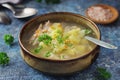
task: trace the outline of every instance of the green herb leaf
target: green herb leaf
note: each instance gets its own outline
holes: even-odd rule
[[[73,45],[74,44],[68,43],[67,46],[72,47]]]
[[[41,46],[37,47],[39,48],[34,49],[35,54],[36,53],[40,53],[40,52],[43,47]]]
[[[95,80],[109,80],[107,79],[111,78],[112,74],[111,76],[111,73],[106,70],[106,69],[98,67],[97,70],[98,74]]]
[[[42,42],[47,45],[51,43],[52,39],[49,35],[45,34],[41,35],[40,35],[38,39],[38,41]]]
[[[7,54],[8,53],[2,52],[0,52],[0,65],[4,65],[8,64],[10,60]]]
[[[88,35],[92,33],[92,30],[88,29],[85,29],[85,35]]]
[[[61,30],[57,30],[57,33],[62,34],[62,31]]]
[[[57,40],[60,44],[63,43],[63,39],[61,35],[59,35],[58,37],[57,35]]]
[[[63,36],[63,40],[65,40],[69,38],[69,36],[65,36],[64,38]]]
[[[60,55],[60,59],[65,59],[65,55]]]
[[[42,0],[35,0],[38,2],[42,2]]]
[[[61,2],[60,0],[46,0],[44,1],[48,4],[52,3],[53,4],[57,4]]]
[[[14,37],[13,36],[9,34],[5,34],[4,36],[4,40],[7,45],[11,45],[13,43],[14,39]]]
[[[51,56],[51,52],[49,50],[45,55],[45,57],[50,57]]]

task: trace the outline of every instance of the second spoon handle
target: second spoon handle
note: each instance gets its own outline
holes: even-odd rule
[[[0,0],[0,4],[7,3],[17,4],[21,2],[23,0]]]
[[[6,24],[10,24],[11,23],[11,19],[10,19],[8,15],[7,17],[7,15],[4,11],[0,11],[0,23]]]
[[[2,6],[9,9],[14,13],[15,13],[15,11],[14,7],[9,4],[5,3],[0,5],[2,5]]]
[[[108,43],[102,41],[88,36],[85,36],[86,39],[100,46],[110,49],[117,49],[117,47]]]

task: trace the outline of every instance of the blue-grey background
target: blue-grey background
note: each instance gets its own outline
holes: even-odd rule
[[[100,29],[101,33],[102,37],[101,35],[102,40],[103,40],[110,43],[115,45],[119,47],[118,48],[117,50],[111,50],[104,48],[101,47],[100,54],[100,55],[96,61],[92,66],[85,70],[76,74],[66,77],[58,77],[45,75],[38,71],[33,69],[26,64],[21,57],[19,49],[18,39],[18,35],[20,30],[25,22],[32,18],[21,19],[17,19],[13,17],[12,13],[8,10],[3,8],[4,11],[9,15],[12,20],[12,22],[10,25],[6,25],[0,24],[0,51],[8,52],[7,53],[10,58],[10,62],[6,67],[0,66],[0,80],[93,80],[94,78],[94,74],[96,67],[97,66],[104,67],[109,71],[112,73],[112,78],[109,80],[120,80],[120,18],[118,18],[118,20],[111,24],[107,25],[101,25],[97,24]],[[79,14],[84,15],[86,9],[90,6],[94,4],[101,3],[107,4],[113,6],[118,9],[119,13],[120,11],[120,0],[60,0],[63,1],[59,4],[52,4],[48,5],[43,2],[44,3],[38,3],[34,0],[23,0],[23,4],[27,6],[28,7],[36,8],[38,11],[37,15],[41,15],[46,13],[53,12],[58,11],[56,12],[62,11],[71,12]],[[4,34],[12,34],[15,38],[14,44],[10,47],[5,44],[3,38]]]

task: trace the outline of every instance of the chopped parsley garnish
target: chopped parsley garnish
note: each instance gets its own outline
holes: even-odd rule
[[[39,36],[38,41],[42,42],[47,45],[51,43],[52,39],[49,35],[45,34],[43,34]]]
[[[85,29],[85,35],[88,35],[92,33],[92,30],[88,29]]]
[[[43,47],[42,46],[38,46],[40,47],[34,49],[35,54],[36,53],[40,53],[40,52]]]
[[[63,36],[63,40],[65,40],[69,38],[69,36],[65,36],[64,38]]]
[[[74,44],[68,43],[67,46],[72,47],[73,45]]]
[[[110,79],[112,75],[111,74],[111,73],[106,70],[106,69],[98,67],[97,70],[98,73],[96,77],[95,76],[95,80],[106,80]]]
[[[45,55],[45,57],[50,57],[51,56],[51,52],[49,50]]]
[[[62,34],[62,31],[61,30],[57,30],[57,33]]]
[[[0,52],[0,65],[4,65],[8,64],[10,60],[7,54],[8,53],[2,52]]]
[[[55,44],[51,45],[54,47],[52,48],[55,48]]]
[[[65,59],[65,55],[60,55],[60,59]]]
[[[58,35],[60,36],[57,36],[57,40],[60,44],[64,42],[63,41],[62,35]]]

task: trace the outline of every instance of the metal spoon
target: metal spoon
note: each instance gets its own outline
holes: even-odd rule
[[[10,24],[11,23],[11,19],[7,16],[5,12],[1,11],[0,12],[0,23],[6,24]]]
[[[85,36],[85,40],[86,39],[100,46],[110,49],[117,49],[117,47],[108,43],[102,41],[88,36]]]
[[[23,0],[0,0],[0,4],[7,3],[17,4],[21,2]]]
[[[7,8],[11,10],[13,13],[15,18],[23,18],[32,16],[36,14],[37,12],[37,10],[33,8],[29,8],[19,9],[15,9],[14,7],[9,4],[5,3],[6,4],[1,4],[2,6]]]

